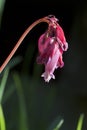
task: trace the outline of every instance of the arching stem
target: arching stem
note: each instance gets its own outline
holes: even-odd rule
[[[42,22],[45,22],[49,24],[49,19],[48,21],[47,17],[45,17],[37,20],[32,24],[28,27],[19,39],[18,41],[8,56],[1,66],[0,69],[0,73],[1,73],[8,63],[18,48],[24,39],[31,30],[38,24]]]

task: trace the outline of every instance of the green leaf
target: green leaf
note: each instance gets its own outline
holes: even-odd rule
[[[7,99],[11,96],[15,89],[13,85],[9,87],[7,91],[6,90],[4,98],[3,95],[6,83],[8,76],[9,70],[10,69],[16,66],[18,64],[22,61],[22,57],[20,56],[18,56],[12,59],[11,60],[6,67],[4,71],[4,75],[2,72],[3,76],[3,77],[1,81],[0,88],[0,102],[4,103],[2,102],[2,98],[3,96],[3,100],[4,102],[8,100]],[[9,68],[9,69],[8,69],[8,68]]]
[[[2,101],[2,99],[5,87],[8,76],[9,72],[9,69],[7,67],[4,72],[4,73],[0,86],[0,104]]]
[[[62,125],[64,121],[63,119],[61,120],[60,121],[57,125],[53,130],[59,130]]]
[[[64,119],[60,119],[62,118],[60,116],[56,118],[47,130],[59,130],[62,125],[64,121]]]
[[[84,117],[84,114],[81,114],[78,121],[77,128],[76,130],[82,130],[83,121]]]
[[[19,130],[29,130],[27,120],[28,122],[27,115],[26,106],[23,92],[21,79],[20,78],[18,74],[18,73],[15,72],[13,75],[13,77],[16,87],[19,100]]]
[[[4,94],[3,101],[2,99],[2,104],[4,104],[12,95],[16,89],[15,89],[14,85],[10,85],[10,86],[6,91]]]
[[[1,21],[4,8],[5,2],[5,0],[0,0],[0,24],[1,26]]]
[[[6,130],[5,120],[3,112],[2,105],[0,103],[0,130]]]
[[[17,56],[17,57],[12,58],[8,64],[7,66],[11,69],[12,68],[19,64],[22,60],[22,57],[21,56]]]

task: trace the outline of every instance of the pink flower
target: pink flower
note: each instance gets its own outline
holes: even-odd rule
[[[37,58],[37,63],[42,64],[46,65],[45,66],[45,72],[40,76],[43,77],[44,77],[45,82],[50,82],[48,81],[52,78],[55,79],[55,77],[53,73],[54,73],[55,69],[59,68],[58,67],[62,68],[64,65],[64,63],[62,59],[63,51],[67,51],[68,47],[68,43],[66,41],[63,30],[62,29],[58,23],[56,18],[53,15],[52,17],[48,17],[48,18],[50,22],[48,28],[46,32],[40,36],[38,43],[39,55]]]

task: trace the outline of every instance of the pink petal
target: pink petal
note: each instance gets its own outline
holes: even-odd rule
[[[52,55],[52,59],[50,56],[49,59],[46,65],[45,66],[45,71],[42,75],[43,78],[44,76],[44,80],[47,82],[50,82],[48,81],[52,78],[55,79],[55,78],[54,74],[53,74],[56,68],[57,68],[57,64],[59,57],[60,53],[58,49],[58,47],[59,46],[55,45],[54,51]]]

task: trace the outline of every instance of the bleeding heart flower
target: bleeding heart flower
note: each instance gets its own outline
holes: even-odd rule
[[[12,57],[15,53],[22,42],[29,32],[38,24],[42,22],[46,22],[48,24],[48,28],[46,32],[40,36],[38,43],[39,55],[37,58],[37,62],[40,64],[44,64],[45,66],[45,71],[42,75],[42,76],[46,82],[50,82],[48,81],[52,78],[55,79],[55,77],[53,73],[54,73],[55,69],[57,69],[59,66],[60,68],[64,66],[64,61],[63,63],[62,56],[64,51],[67,51],[68,47],[68,43],[66,41],[63,30],[62,29],[58,23],[58,19],[54,16],[53,15],[49,15],[49,16],[44,17],[37,20],[30,25],[24,32],[21,36],[16,44],[6,59],[0,67],[0,73],[1,73]]]
[[[42,64],[46,65],[45,66],[45,72],[40,76],[44,77],[45,82],[50,82],[48,81],[52,78],[55,79],[55,77],[53,73],[54,73],[55,69],[57,69],[59,66],[60,68],[64,66],[64,63],[62,59],[63,51],[67,51],[68,47],[68,43],[66,41],[63,30],[62,29],[58,23],[57,20],[58,22],[57,18],[53,17],[55,16],[50,16],[49,18],[48,16],[49,22],[50,20],[49,25],[47,31],[43,34],[41,35],[38,41],[39,56],[37,58],[37,63]]]

